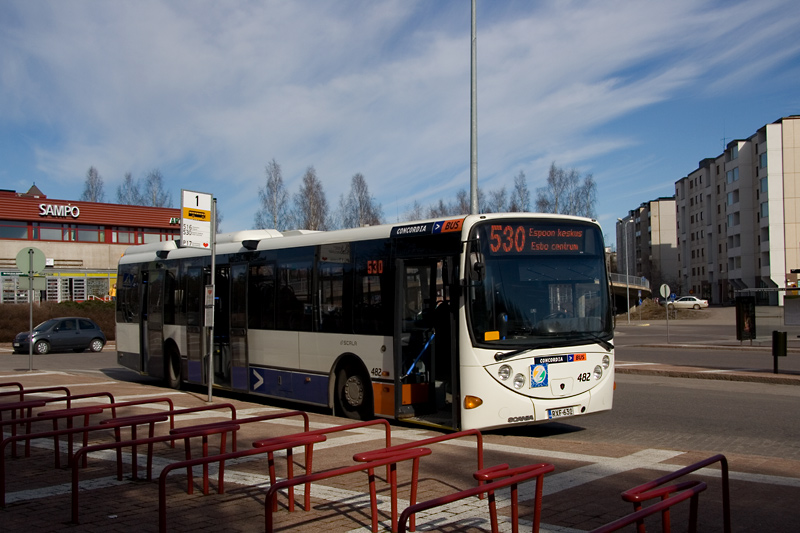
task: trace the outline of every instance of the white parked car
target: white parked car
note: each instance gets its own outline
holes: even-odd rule
[[[698,310],[702,308],[707,308],[709,305],[707,300],[698,298],[693,296],[685,296],[672,301],[668,302],[668,309],[693,309]]]

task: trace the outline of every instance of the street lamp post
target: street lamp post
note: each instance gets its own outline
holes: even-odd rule
[[[623,238],[625,254],[625,263],[626,285],[626,301],[627,319],[627,323],[630,324],[630,298],[629,294],[630,290],[629,284],[629,280],[628,257],[629,255],[627,247],[627,234],[626,227],[628,220],[624,221],[620,218],[616,219],[622,224],[623,230]]]

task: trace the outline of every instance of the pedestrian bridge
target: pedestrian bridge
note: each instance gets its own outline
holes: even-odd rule
[[[623,274],[611,273],[610,277],[612,285],[612,297],[618,314],[623,312],[638,303],[639,295],[639,291],[641,291],[641,298],[647,298],[652,296],[649,279],[639,276],[632,276]],[[629,299],[626,306],[626,298],[630,298]]]

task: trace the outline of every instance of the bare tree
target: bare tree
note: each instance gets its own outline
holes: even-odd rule
[[[347,228],[352,228],[373,225],[378,225],[382,223],[382,210],[381,205],[376,203],[374,197],[370,195],[367,183],[364,177],[361,173],[356,173],[351,180],[351,186],[349,194],[340,199],[339,215],[342,227]]]
[[[172,194],[164,190],[163,177],[158,169],[152,169],[144,179],[142,189],[142,197],[143,205],[155,207],[172,207]]]
[[[526,178],[524,173],[521,169],[519,173],[514,179],[514,188],[509,202],[508,209],[511,212],[526,212],[530,210],[531,200]]]
[[[95,167],[90,166],[87,172],[84,186],[84,190],[80,198],[81,201],[96,202],[103,202],[104,200],[103,178],[99,174]]]
[[[574,169],[567,171],[557,167],[552,162],[548,176],[546,186],[537,189],[536,207],[538,211],[546,213],[566,214],[589,217],[593,217],[596,200],[596,183],[590,173],[581,181],[579,173]]]
[[[417,199],[415,200],[410,208],[404,216],[404,221],[411,221],[420,220],[425,217],[424,210],[422,206]]]
[[[299,192],[294,196],[295,212],[294,217],[297,228],[312,230],[327,230],[329,226],[329,217],[327,201],[321,183],[316,174],[314,167],[310,165],[303,177],[303,182]]]
[[[117,189],[117,203],[125,205],[141,205],[142,203],[141,196],[138,185],[134,180],[130,172],[126,173],[122,183]]]
[[[489,191],[486,208],[486,212],[492,212],[496,213],[508,211],[507,206],[506,193],[506,189],[503,185],[500,189]]]
[[[463,214],[470,214],[471,211],[470,198],[466,190],[462,189],[458,191],[456,197],[456,201],[450,213],[448,213],[454,215]],[[482,193],[480,187],[478,190],[479,206]]]
[[[289,195],[284,185],[281,168],[274,158],[265,166],[266,183],[264,188],[259,188],[258,194],[261,206],[255,216],[254,228],[273,228],[279,230],[287,229],[289,222]]]

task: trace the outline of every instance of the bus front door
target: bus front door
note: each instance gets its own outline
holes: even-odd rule
[[[456,428],[456,420],[452,403],[453,391],[452,377],[455,360],[452,340],[454,329],[453,312],[446,272],[451,261],[448,257],[416,260],[396,260],[396,300],[394,350],[396,355],[395,368],[395,416],[399,419],[409,419],[444,427]]]

